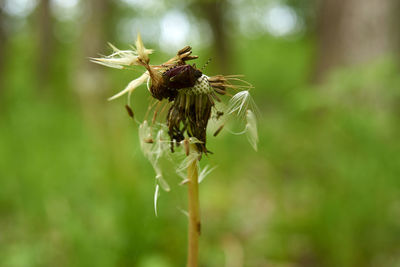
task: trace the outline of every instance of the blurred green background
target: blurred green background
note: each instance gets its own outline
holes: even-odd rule
[[[145,45],[156,50],[150,59],[153,64],[163,62],[185,45],[191,44],[201,66],[211,57],[206,74],[241,74],[256,87],[251,91],[260,110],[259,127],[260,143],[258,152],[254,152],[243,136],[235,136],[223,132],[216,138],[210,137],[208,146],[215,153],[204,160],[218,167],[200,185],[202,232],[200,248],[200,266],[256,267],[279,266],[400,266],[400,82],[399,69],[400,5],[397,0],[251,0],[191,1],[130,0],[0,0],[0,266],[123,266],[156,267],[184,266],[186,261],[187,218],[180,211],[186,209],[186,188],[178,185],[180,179],[171,171],[168,179],[173,191],[162,192],[159,202],[159,216],[155,217],[153,207],[154,172],[138,147],[137,127],[124,111],[125,97],[108,103],[107,98],[120,90],[139,73],[133,71],[109,69],[90,63],[87,58],[109,53],[108,41],[123,49],[134,42],[137,32],[141,32]],[[149,95],[144,86],[133,95],[134,111],[144,111]]]

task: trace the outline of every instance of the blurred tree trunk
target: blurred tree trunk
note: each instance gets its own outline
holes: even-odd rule
[[[122,170],[128,166],[123,160],[117,160],[119,151],[120,144],[115,145],[115,140],[119,140],[117,136],[120,134],[120,127],[113,127],[114,120],[110,120],[107,118],[113,105],[107,102],[107,98],[112,94],[110,83],[106,73],[112,70],[94,63],[90,62],[90,57],[97,57],[101,54],[108,54],[109,51],[105,52],[107,48],[107,42],[113,40],[114,26],[115,4],[115,0],[87,0],[82,3],[83,13],[82,24],[77,52],[75,62],[74,88],[79,100],[80,105],[87,129],[96,143],[96,148],[100,151],[107,151],[107,163]],[[125,112],[123,105],[120,111]]]
[[[105,123],[104,121],[105,117],[103,109],[100,105],[106,101],[105,90],[107,81],[104,72],[104,68],[89,61],[89,57],[95,57],[105,49],[107,41],[108,16],[111,0],[89,0],[82,3],[85,16],[82,19],[82,26],[80,30],[80,37],[78,47],[79,47],[76,60],[75,75],[75,90],[80,100],[83,113],[88,124],[94,128],[94,132]],[[105,132],[101,130],[97,132]]]
[[[53,20],[50,7],[51,1],[49,0],[40,0],[37,9],[38,30],[39,40],[38,46],[39,46],[38,52],[37,70],[38,84],[40,93],[48,92],[48,90],[51,74],[51,65],[53,57],[54,48],[55,40],[53,30]]]
[[[210,26],[212,31],[213,41],[213,48],[215,57],[214,60],[215,64],[220,72],[225,74],[229,73],[231,50],[228,33],[227,33],[229,26],[226,17],[227,11],[229,7],[226,0],[209,0],[211,1],[203,0],[198,0],[195,3],[195,9],[200,10],[201,16],[205,18],[208,22]]]
[[[112,11],[112,0],[89,0],[82,3],[85,15],[82,19],[82,25],[80,35],[75,71],[75,89],[81,101],[84,113],[88,116],[97,116],[93,113],[99,103],[104,103],[105,99],[106,78],[104,74],[105,68],[90,62],[89,57],[96,57],[104,51],[107,43],[110,39],[110,26],[108,26],[113,24],[110,20]],[[97,122],[100,117],[89,119]]]
[[[109,41],[112,33],[111,29],[112,7],[112,0],[89,0],[83,2],[84,15],[80,34],[79,49],[77,55],[76,78],[77,76],[76,85],[77,85],[76,89],[79,95],[84,98],[89,97],[83,101],[89,101],[99,95],[104,94],[105,83],[104,68],[89,61],[89,57],[97,57],[106,47],[107,41]]]
[[[331,69],[341,66],[347,66],[367,62],[394,51],[396,40],[399,34],[396,28],[399,13],[395,7],[398,0],[321,0],[319,8],[317,31],[317,61],[315,77],[316,81],[321,81]]]

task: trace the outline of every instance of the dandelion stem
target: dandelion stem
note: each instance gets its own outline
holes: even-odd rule
[[[189,216],[188,239],[188,254],[187,267],[198,267],[198,242],[201,228],[200,219],[199,203],[198,180],[198,159],[194,159],[188,167],[188,207]],[[193,149],[195,147],[190,147]]]

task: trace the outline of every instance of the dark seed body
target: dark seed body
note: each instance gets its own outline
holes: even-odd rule
[[[213,135],[215,137],[220,133],[224,126],[225,125],[221,125],[215,132]]]
[[[188,156],[190,152],[189,140],[187,139],[184,140],[184,144],[185,152],[186,156]]]
[[[132,118],[134,118],[134,114],[132,109],[131,109],[129,105],[125,105],[125,107],[129,116]]]
[[[144,139],[144,142],[147,143],[151,144],[155,142],[154,141],[152,138],[148,138]]]
[[[201,224],[199,221],[197,224],[197,231],[200,236],[201,233]]]

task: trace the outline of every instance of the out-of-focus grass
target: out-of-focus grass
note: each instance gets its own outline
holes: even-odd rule
[[[399,263],[400,220],[399,216],[400,190],[398,179],[400,170],[399,145],[399,81],[397,67],[386,61],[369,66],[338,71],[329,81],[318,87],[306,85],[311,66],[312,45],[303,40],[290,42],[267,39],[259,39],[245,44],[237,43],[235,69],[255,85],[253,93],[261,111],[259,125],[260,141],[259,152],[253,152],[244,137],[233,136],[223,131],[218,138],[209,137],[209,147],[215,154],[204,160],[219,166],[201,185],[202,224],[201,257],[202,266],[223,266],[226,257],[240,262],[242,254],[245,266],[391,266]],[[154,216],[153,205],[154,175],[150,165],[141,154],[137,138],[137,128],[123,110],[124,100],[109,103],[105,101],[95,122],[82,115],[82,109],[73,93],[68,91],[53,99],[42,98],[33,92],[34,73],[26,66],[30,56],[22,52],[24,45],[19,52],[22,58],[9,64],[5,105],[0,116],[0,266],[184,266],[186,254],[186,217],[178,210],[186,204],[185,187],[176,186],[180,180],[172,175],[168,176],[173,192],[161,194],[159,205],[159,218]],[[113,87],[122,88],[132,75],[128,72],[119,73],[110,70]],[[137,92],[134,105],[142,109],[146,91]],[[60,89],[68,79],[59,76]]]

